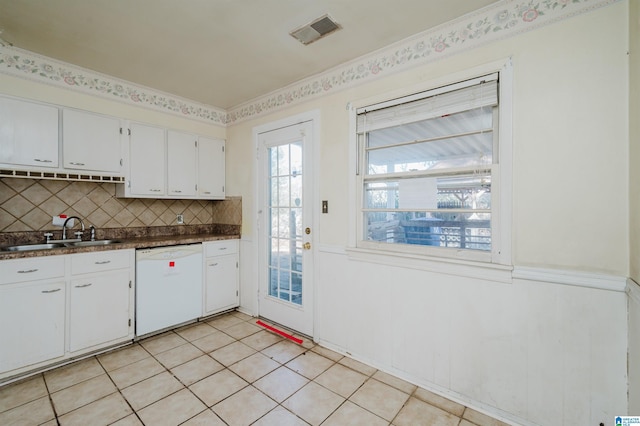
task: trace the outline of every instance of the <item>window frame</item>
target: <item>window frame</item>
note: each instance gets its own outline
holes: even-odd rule
[[[361,261],[363,253],[370,253],[374,255],[386,254],[419,260],[441,261],[460,261],[483,265],[511,265],[511,230],[512,146],[512,61],[508,59],[465,71],[415,87],[355,102],[349,105],[350,117],[350,158],[351,167],[350,192],[352,200],[349,225],[351,229],[348,248],[348,254],[356,254]],[[492,181],[491,232],[491,250],[487,251],[406,244],[385,243],[365,240],[364,235],[364,192],[366,183],[364,169],[366,163],[364,156],[365,148],[361,137],[357,133],[358,111],[374,105],[378,107],[397,103],[400,97],[406,102],[413,97],[435,94],[439,91],[455,90],[456,84],[494,73],[498,73],[498,104],[495,108],[498,116],[497,125],[494,125],[494,154],[497,159],[490,165]]]

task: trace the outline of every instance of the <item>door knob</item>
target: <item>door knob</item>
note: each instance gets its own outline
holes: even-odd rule
[[[306,250],[310,250],[311,248],[311,243],[307,242],[303,244],[303,248]]]

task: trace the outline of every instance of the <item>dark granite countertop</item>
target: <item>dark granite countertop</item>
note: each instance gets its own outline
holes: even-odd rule
[[[240,238],[240,227],[235,225],[204,225],[156,227],[118,228],[96,229],[96,240],[118,240],[118,243],[96,246],[64,247],[40,250],[12,251],[4,251],[0,249],[0,260],[36,257],[109,250],[134,249],[198,243],[211,241]],[[0,246],[44,243],[44,231],[37,232],[26,232],[4,233],[0,234]],[[88,240],[89,232],[85,232],[84,240]],[[53,238],[57,238],[60,231],[57,230]]]

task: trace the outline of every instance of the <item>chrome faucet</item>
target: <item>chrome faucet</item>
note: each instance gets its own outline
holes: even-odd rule
[[[76,237],[81,240],[84,230],[85,232],[85,227],[84,223],[81,218],[80,218],[76,216],[71,216],[67,218],[63,224],[62,231],[62,240],[66,240],[66,227],[69,220],[74,219],[78,219],[81,225],[81,231],[79,231],[75,232]]]

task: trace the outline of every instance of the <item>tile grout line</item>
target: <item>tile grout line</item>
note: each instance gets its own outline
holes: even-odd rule
[[[57,425],[60,426],[60,420],[59,422],[57,411],[53,402],[52,394],[49,390],[49,386],[44,376],[44,372],[42,372],[35,376],[36,377],[41,376],[43,382],[46,390],[48,399],[52,409],[54,415],[54,419],[52,420],[55,420]]]
[[[318,424],[323,424],[337,412],[345,407],[347,401],[370,415],[386,422],[390,425],[394,424],[413,398],[422,404],[428,405],[457,418],[456,425],[461,425],[464,419],[471,425],[478,426],[473,422],[463,417],[470,408],[462,404],[463,409],[460,416],[456,415],[438,401],[435,403],[429,402],[430,396],[426,393],[422,398],[418,396],[418,390],[423,388],[380,370],[373,368],[365,368],[356,363],[347,362],[346,360],[358,361],[344,356],[336,351],[335,356],[331,356],[331,352],[326,352],[326,357],[318,348],[322,348],[310,340],[311,346],[298,345],[302,351],[291,358],[287,358],[298,350],[289,353],[289,349],[282,349],[283,352],[273,352],[273,356],[268,355],[265,351],[277,345],[288,341],[278,336],[278,340],[273,341],[262,337],[257,337],[253,340],[242,341],[263,332],[273,334],[261,329],[253,331],[250,327],[244,330],[240,327],[232,333],[239,337],[235,337],[227,331],[233,327],[246,325],[253,325],[254,317],[246,318],[231,314],[227,316],[221,316],[217,319],[227,318],[227,322],[220,322],[220,329],[209,323],[216,320],[201,321],[171,330],[137,341],[132,341],[132,344],[117,349],[127,350],[136,346],[142,350],[145,356],[141,359],[137,359],[120,365],[121,361],[128,361],[127,354],[123,359],[115,358],[113,365],[119,366],[111,371],[107,371],[106,359],[101,359],[106,353],[93,355],[80,361],[94,360],[100,367],[101,373],[96,376],[87,378],[52,392],[50,390],[50,384],[45,377],[46,371],[38,373],[34,378],[41,379],[45,386],[46,395],[53,413],[53,419],[58,426],[62,424],[60,417],[53,400],[53,393],[59,392],[106,374],[110,383],[115,387],[115,391],[100,397],[95,401],[91,401],[64,414],[66,415],[117,393],[124,401],[131,411],[123,417],[115,420],[117,422],[127,418],[132,414],[143,425],[139,412],[186,389],[193,398],[206,407],[186,419],[180,420],[180,424],[188,422],[208,411],[227,425],[228,421],[219,416],[213,407],[225,401],[250,387],[254,391],[272,401],[275,405],[252,422],[252,424],[261,420],[275,410],[281,410],[307,424],[307,421],[298,414],[288,409],[284,403],[300,393],[307,386],[312,383],[342,399],[338,405],[329,412]],[[386,386],[407,396],[403,403],[390,421],[350,399],[370,382]],[[161,398],[135,410],[132,405],[136,401],[129,401],[125,396],[124,390],[160,375],[166,373],[179,384],[179,389],[161,397]],[[192,386],[206,379],[224,371],[243,381],[246,385],[234,392],[217,401],[210,406],[193,390]],[[283,367],[289,372],[301,376],[306,382],[301,387],[296,389],[292,394],[287,396],[280,402],[274,398],[278,396],[272,396],[256,386],[257,382]],[[122,388],[117,385],[112,374],[121,369],[148,358],[161,366],[161,371],[139,380]],[[346,397],[330,388],[331,382],[326,380],[332,380],[329,375],[323,384],[316,381],[330,370],[338,365],[364,377],[363,381],[352,390],[350,384],[345,390],[349,391]],[[213,353],[236,343],[240,343],[251,349],[252,353],[246,356],[241,355],[240,359],[235,359],[229,364],[224,364],[214,357]],[[263,373],[263,368],[268,369],[272,367],[268,364],[246,371],[251,382],[240,374],[244,370],[233,371],[232,367],[257,354],[261,355],[275,362],[275,367]],[[214,334],[220,333],[232,340],[210,351],[205,351],[193,343]],[[207,369],[214,370],[221,367],[221,369],[211,373],[204,370],[200,373],[189,373],[191,368],[201,368],[199,364],[186,368],[178,373],[184,376],[184,382],[173,370],[205,356],[216,362],[219,366],[213,364],[209,366],[206,361],[203,365],[207,365]],[[163,363],[157,357],[188,344],[191,347],[197,349],[199,353],[195,358],[185,359],[193,355],[190,351],[184,352],[185,357],[178,353],[175,358],[165,357],[168,364]],[[154,347],[143,343],[148,343],[168,337],[168,345],[178,345],[167,348],[162,342]],[[397,378],[398,382],[387,380],[386,376],[375,377],[379,372],[387,374],[393,378]],[[410,393],[402,389],[408,389],[401,381],[414,386]],[[209,327],[189,333],[188,330],[202,326]],[[225,324],[233,322],[231,316],[240,321],[231,325],[223,326]],[[306,355],[312,355],[313,360],[303,361]],[[195,381],[188,385],[187,383],[197,377]],[[303,363],[295,365],[296,360]],[[172,365],[177,359],[179,364]],[[320,359],[324,360],[317,364],[315,363]],[[181,340],[179,344],[177,340],[172,341],[176,338]],[[317,366],[321,369],[316,373]],[[150,352],[157,349],[157,353]],[[254,378],[255,373],[260,375]],[[250,362],[246,367],[251,367]],[[310,374],[311,378],[304,374]],[[337,390],[342,388],[336,386]],[[328,364],[325,368],[324,363]]]
[[[117,392],[129,407],[132,411],[132,412],[140,422],[144,425],[144,424],[138,414],[137,410],[134,409],[129,401],[122,392],[122,390],[115,382],[98,357],[96,355],[96,360],[101,366],[105,372],[106,375],[116,388]],[[128,414],[121,418],[122,419],[117,419],[116,422],[126,418],[132,414]]]

